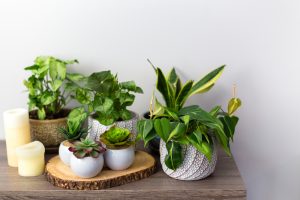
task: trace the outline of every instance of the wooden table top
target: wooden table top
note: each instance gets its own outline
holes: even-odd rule
[[[47,200],[60,199],[84,200],[89,199],[115,199],[119,200],[128,199],[170,199],[174,200],[179,199],[234,199],[246,199],[246,190],[241,177],[233,159],[220,152],[216,169],[213,175],[203,180],[197,181],[182,181],[173,179],[169,177],[164,173],[159,165],[156,173],[148,178],[127,184],[103,190],[85,191],[67,190],[56,187],[50,184],[43,175],[36,177],[22,177],[18,175],[17,168],[12,168],[7,165],[5,142],[0,140],[0,199],[20,200],[35,199]],[[48,159],[55,155],[47,155],[47,159]]]

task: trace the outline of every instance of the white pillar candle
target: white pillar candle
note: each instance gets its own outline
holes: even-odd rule
[[[5,111],[3,114],[4,125],[6,140],[7,155],[8,165],[13,167],[17,167],[18,165],[17,161],[16,152],[15,151],[16,147],[29,143],[31,141],[30,130],[29,119],[29,115],[28,110],[24,109],[13,109],[11,110]]]
[[[45,165],[45,158],[44,160],[45,149],[44,145],[40,142],[39,141],[35,141],[16,148],[16,152],[18,159],[18,172],[20,176],[38,176],[43,174],[44,173]]]

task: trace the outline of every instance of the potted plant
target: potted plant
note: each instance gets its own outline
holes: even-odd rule
[[[66,95],[62,87],[66,77],[66,67],[70,64],[77,63],[77,60],[66,61],[48,56],[41,56],[36,58],[33,65],[25,68],[25,70],[31,72],[31,76],[23,82],[29,93],[28,100],[30,121],[30,125],[32,140],[37,140],[42,142],[46,146],[46,150],[52,147],[57,147],[64,138],[58,133],[58,127],[66,126],[67,119],[66,117],[70,111],[64,108],[70,99],[69,93]]]
[[[70,160],[70,166],[72,171],[78,176],[84,178],[89,178],[94,177],[101,172],[104,163],[103,154],[104,153],[106,149],[104,148],[100,142],[96,142],[87,138],[85,139],[81,139],[81,141],[78,141],[74,142],[74,147],[69,147],[69,151],[73,152],[73,153]]]
[[[116,127],[117,126],[113,126],[107,131],[103,133],[100,137],[100,141],[106,145],[107,150],[104,155],[105,162],[108,167],[113,170],[122,170],[126,169],[132,165],[134,161],[135,154],[134,147],[134,142],[131,135],[132,135],[128,129]]]
[[[120,82],[118,80],[117,75],[113,75],[110,71],[104,71],[100,72],[94,73],[87,77],[77,74],[72,74],[68,75],[68,80],[67,89],[75,93],[73,98],[88,109],[90,115],[88,119],[88,124],[90,128],[88,137],[94,140],[100,139],[98,137],[114,125],[120,127],[129,129],[135,138],[136,134],[136,126],[138,118],[138,114],[127,109],[127,107],[132,105],[135,99],[134,93],[143,93],[142,89],[136,85],[134,81]]]
[[[67,165],[70,165],[70,160],[72,153],[68,150],[69,148],[74,146],[73,143],[76,140],[80,140],[81,138],[85,138],[87,134],[87,129],[83,127],[84,122],[87,117],[87,114],[82,107],[80,107],[73,109],[69,114],[67,120],[67,124],[66,128],[62,127],[59,128],[59,131],[63,136],[66,140],[65,140],[60,144],[59,149],[59,156],[62,161]]]
[[[175,69],[172,69],[168,76],[164,75],[160,68],[157,68],[152,65],[157,75],[157,81],[156,88],[161,93],[166,105],[164,105],[155,98],[150,110],[150,119],[145,119],[138,122],[138,129],[139,135],[144,141],[146,145],[154,138],[158,135],[161,139],[160,148],[160,159],[164,172],[171,177],[182,180],[198,180],[207,177],[214,171],[217,159],[216,143],[219,143],[228,155],[231,155],[229,142],[233,140],[234,131],[238,121],[238,117],[232,115],[241,104],[240,99],[234,97],[229,102],[227,112],[223,111],[220,106],[216,106],[212,110],[208,112],[196,105],[184,107],[186,100],[192,95],[206,92],[211,89],[216,81],[220,76],[225,66],[222,66],[212,71],[197,82],[190,80],[183,85],[180,79],[177,75]]]

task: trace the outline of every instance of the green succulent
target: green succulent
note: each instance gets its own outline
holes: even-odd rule
[[[86,137],[88,129],[82,127],[84,122],[87,117],[87,114],[84,109],[85,108],[80,107],[73,109],[69,114],[67,120],[67,127],[65,128],[62,127],[57,130],[64,136],[65,140],[66,139],[70,141],[76,140]]]
[[[132,134],[128,129],[122,128],[115,126],[113,126],[107,131],[103,133],[100,137],[100,141],[104,143],[107,147],[107,148],[114,149],[118,149],[128,147],[135,143],[132,140]]]
[[[81,141],[77,141],[73,143],[74,145],[74,147],[69,147],[69,151],[73,152],[74,156],[78,158],[91,157],[95,158],[99,157],[100,154],[105,152],[106,150],[102,145],[102,143],[100,142],[96,142],[90,139],[86,138],[87,139],[81,139]]]

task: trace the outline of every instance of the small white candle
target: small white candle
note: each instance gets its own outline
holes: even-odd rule
[[[45,165],[45,158],[44,160],[45,149],[44,145],[40,142],[39,141],[35,141],[16,148],[16,152],[18,159],[18,172],[20,176],[38,176],[43,174],[44,173]]]
[[[30,130],[29,119],[29,115],[28,110],[24,109],[14,109],[6,111],[3,114],[4,126],[6,139],[7,157],[8,161],[8,165],[12,167],[17,167],[18,165],[17,161],[16,152],[15,151],[16,147],[29,143],[31,141]]]

